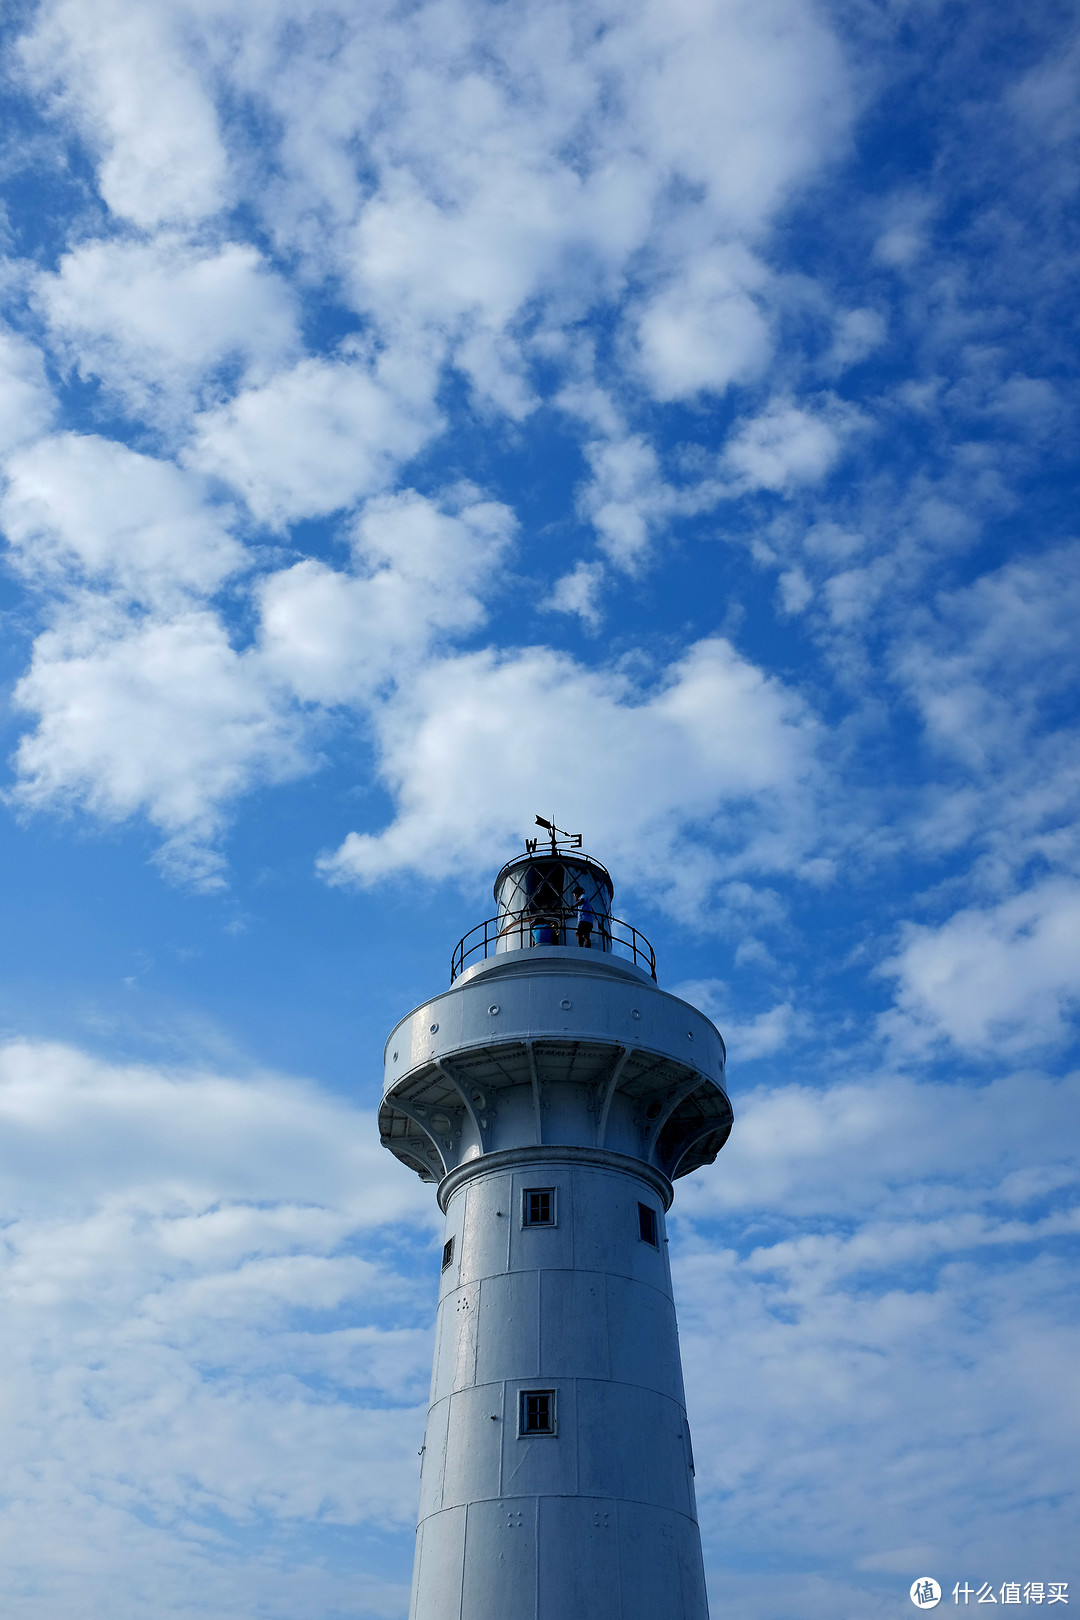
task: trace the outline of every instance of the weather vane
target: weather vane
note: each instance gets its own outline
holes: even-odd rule
[[[537,815],[534,823],[548,832],[551,842],[551,852],[554,856],[562,848],[579,850],[582,846],[582,835],[578,833],[572,834],[558,828],[554,822]],[[539,840],[526,838],[525,845],[527,853],[532,854],[536,853]]]

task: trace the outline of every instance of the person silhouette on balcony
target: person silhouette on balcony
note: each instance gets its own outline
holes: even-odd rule
[[[594,911],[581,886],[575,886],[573,894],[576,910],[576,930],[578,947],[591,948],[591,935],[595,919]]]

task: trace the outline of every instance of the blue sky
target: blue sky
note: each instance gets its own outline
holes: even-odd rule
[[[287,5],[281,0],[51,0],[10,6],[1,25],[0,401],[6,925],[0,933],[3,1493],[0,1611],[17,1619],[392,1620],[405,1614],[439,1242],[434,1199],[377,1145],[381,1041],[399,1015],[444,986],[455,940],[490,911],[490,878],[540,813],[556,813],[614,872],[617,910],[654,939],[662,982],[709,1011],[727,1037],[737,1127],[716,1166],[679,1185],[672,1244],[713,1609],[757,1620],[860,1620],[908,1613],[910,1581],[1077,1581],[1077,991],[1080,945],[1075,362],[1080,39],[1072,5],[699,0]]]

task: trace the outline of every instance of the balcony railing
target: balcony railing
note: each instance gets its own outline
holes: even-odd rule
[[[451,960],[451,984],[468,965],[498,953],[544,945],[576,946],[576,929],[573,912],[563,915],[523,913],[491,918],[475,926],[459,941]],[[612,953],[645,969],[656,980],[655,954],[650,942],[633,925],[611,916],[598,914],[595,919],[592,948]]]

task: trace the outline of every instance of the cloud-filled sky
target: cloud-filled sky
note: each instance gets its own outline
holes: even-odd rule
[[[363,0],[16,0],[0,22],[0,493],[6,927],[0,933],[0,1285],[3,1289],[0,1613],[21,1620],[402,1620],[407,1600],[439,1238],[435,1200],[377,1145],[381,1042],[398,1017],[445,985],[456,938],[490,912],[490,879],[540,813],[553,813],[613,870],[617,910],[653,938],[661,980],[712,1015],[727,1037],[736,1130],[716,1166],[680,1183],[671,1230],[713,1610],[757,1620],[864,1620],[907,1613],[910,1581],[1070,1581],[1079,1602],[1077,1315],[1080,938],[1080,554],[1076,494],[1080,19],[1072,4],[943,0]]]

